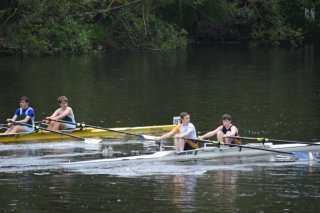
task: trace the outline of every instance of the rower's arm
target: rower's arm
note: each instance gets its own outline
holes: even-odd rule
[[[34,114],[34,111],[33,110],[29,110],[26,112],[26,116],[23,120],[15,121],[19,123],[24,123],[24,124],[28,123],[32,116],[33,118]]]
[[[238,131],[236,127],[234,126],[232,126],[231,129],[231,131],[226,133],[225,135],[228,136],[235,136]]]
[[[12,126],[12,121],[16,121],[16,120],[18,116],[15,114],[11,119],[9,118],[6,120],[8,124],[7,124],[9,127]]]
[[[175,131],[171,131],[159,137],[157,137],[157,140],[164,140],[174,135],[175,133]]]
[[[219,126],[218,128],[214,130],[209,132],[202,136],[199,136],[200,139],[204,139],[212,137],[216,135],[218,131],[222,129],[222,126]]]
[[[14,121],[16,120],[18,116],[16,115],[14,115],[11,119],[9,118],[8,117],[7,122]]]
[[[46,118],[46,119],[50,119],[51,118],[52,119],[56,117],[59,113],[59,110],[61,109],[57,109],[51,116],[47,117]]]
[[[62,119],[68,115],[73,114],[71,113],[71,109],[69,106],[62,114],[58,115],[56,115],[53,119],[59,120]]]
[[[17,122],[26,124],[30,119],[31,117],[27,115],[23,120],[21,120],[17,121]]]
[[[188,129],[187,131],[179,135],[178,136],[178,137],[183,138],[187,137],[192,131],[192,129]]]

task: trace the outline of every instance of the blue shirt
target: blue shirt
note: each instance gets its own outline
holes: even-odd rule
[[[29,116],[30,118],[30,119],[27,123],[31,125],[35,124],[34,123],[34,119],[35,113],[33,109],[34,108],[29,107],[25,109],[19,108],[16,110],[15,115],[16,115],[18,116],[18,120],[22,120],[26,118],[25,117]]]

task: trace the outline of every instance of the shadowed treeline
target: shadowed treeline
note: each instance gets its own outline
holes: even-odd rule
[[[57,0],[53,1],[33,0],[8,0],[0,2],[0,53],[5,54],[21,53],[44,54],[51,54],[71,52],[76,52],[80,53],[94,50],[115,49],[168,49],[185,48],[188,44],[208,42],[231,43],[247,43],[254,46],[263,45],[279,46],[280,45],[299,46],[306,40],[310,39],[315,40],[319,38],[319,20],[317,15],[320,3],[316,1],[299,0],[295,1],[261,0],[256,1],[248,0],[168,0],[164,1],[156,0]]]

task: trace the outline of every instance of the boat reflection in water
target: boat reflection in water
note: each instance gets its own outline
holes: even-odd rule
[[[235,202],[237,194],[237,187],[238,171],[230,170],[219,170],[214,172],[214,174],[209,174],[215,177],[210,178],[210,182],[207,182],[207,175],[203,176],[189,175],[177,175],[173,176],[172,180],[173,186],[172,199],[172,203],[181,211],[191,211],[195,210],[200,211],[208,210],[216,212],[232,211],[236,211],[236,206]],[[210,203],[212,204],[208,209],[207,205],[202,206],[198,203]]]
[[[194,204],[197,196],[196,189],[195,191],[197,184],[197,177],[194,175],[175,175],[172,180],[173,184],[173,196],[172,201],[178,209],[184,210],[182,209],[192,209],[194,208]]]

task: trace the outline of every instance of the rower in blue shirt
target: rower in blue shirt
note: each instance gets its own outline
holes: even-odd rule
[[[26,124],[30,125],[34,125],[35,112],[34,112],[33,108],[29,107],[29,98],[25,96],[24,96],[20,98],[20,108],[17,109],[14,116],[10,119],[9,117],[7,120],[9,128],[5,133],[6,134],[13,134],[21,132],[30,132],[34,131],[34,128],[30,126],[20,125],[18,123]]]

